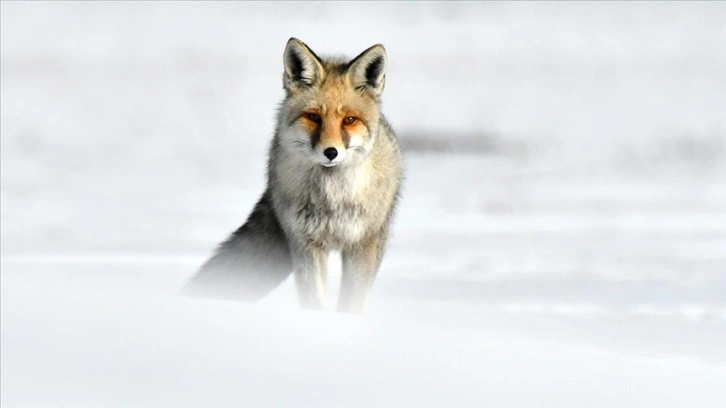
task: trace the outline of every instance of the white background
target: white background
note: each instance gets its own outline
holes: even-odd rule
[[[603,3],[277,3],[113,2],[73,3],[1,2],[1,80],[2,406],[19,406],[532,406],[723,407],[726,403],[726,9],[719,2]],[[366,318],[297,311],[291,280],[256,305],[180,297],[178,290],[221,240],[242,222],[264,187],[266,150],[273,131],[275,111],[282,98],[282,50],[290,36],[298,37],[319,54],[355,55],[376,42],[386,45],[389,61],[382,109],[398,132],[405,151],[406,179],[389,249],[377,281],[372,311]]]

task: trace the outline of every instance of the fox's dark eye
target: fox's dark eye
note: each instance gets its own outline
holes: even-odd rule
[[[350,125],[356,122],[358,119],[352,116],[348,116],[343,120],[343,124],[346,125]]]
[[[314,113],[308,112],[303,115],[307,118],[307,119],[317,124],[320,124],[322,121],[321,117],[318,114]]]

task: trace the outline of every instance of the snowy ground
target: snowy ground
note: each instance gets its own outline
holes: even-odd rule
[[[1,406],[299,406],[726,407],[726,48],[726,6],[722,3],[591,3],[325,4],[121,2],[71,3],[1,2],[1,150]],[[263,187],[265,151],[272,131],[274,110],[281,97],[281,53],[288,37],[296,35],[318,52],[354,54],[377,42],[385,43],[390,61],[383,107],[405,145],[407,177],[391,244],[376,285],[372,313],[366,318],[297,311],[291,280],[257,305],[180,297],[177,290],[220,240],[243,220]]]

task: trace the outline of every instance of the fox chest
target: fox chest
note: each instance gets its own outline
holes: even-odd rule
[[[376,222],[370,203],[366,199],[366,191],[369,187],[364,179],[353,177],[321,177],[315,183],[311,183],[298,191],[298,199],[291,207],[288,213],[289,221],[295,235],[304,240],[315,242],[330,248],[337,248],[361,241],[375,226]]]

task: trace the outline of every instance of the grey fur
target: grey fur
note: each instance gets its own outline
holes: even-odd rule
[[[246,222],[225,241],[221,243],[211,258],[201,267],[199,272],[185,286],[185,293],[203,296],[250,301],[257,301],[276,287],[290,275],[292,268],[292,259],[288,243],[274,214],[270,200],[270,192],[265,192],[256,205]]]

